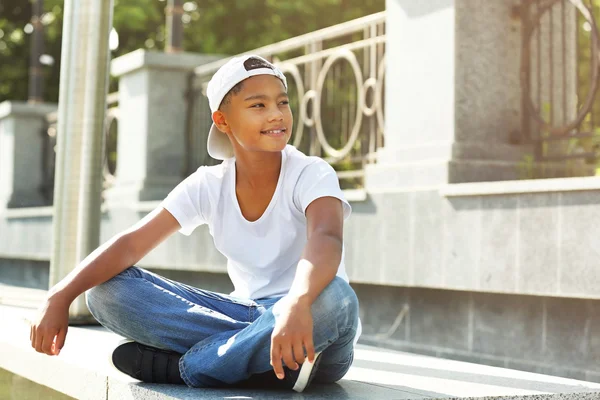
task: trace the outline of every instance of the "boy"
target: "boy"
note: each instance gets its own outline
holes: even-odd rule
[[[210,167],[201,167],[178,185],[156,209],[131,228],[113,238],[90,255],[64,279],[51,289],[30,334],[32,348],[49,355],[57,355],[64,344],[67,330],[69,304],[86,290],[86,302],[93,316],[105,327],[129,339],[113,351],[111,361],[117,369],[144,382],[188,384],[191,388],[246,385],[288,388],[301,392],[311,381],[334,382],[342,378],[353,362],[353,350],[360,333],[357,297],[348,282],[343,259],[343,221],[352,211],[342,194],[334,169],[320,158],[306,156],[287,143],[292,131],[292,116],[288,102],[286,78],[280,70],[263,58],[255,56],[234,57],[216,72],[206,88],[213,120],[208,139],[208,154],[224,163]],[[201,224],[207,224],[216,246],[228,258],[227,269],[235,289],[231,295],[210,292],[167,279],[133,265],[176,230],[188,236]]]

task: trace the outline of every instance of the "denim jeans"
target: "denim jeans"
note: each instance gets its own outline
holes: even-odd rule
[[[281,297],[252,300],[234,297],[201,289],[168,279],[138,267],[133,266],[86,292],[86,303],[92,314],[104,327],[120,335],[146,345],[184,354],[180,360],[179,369],[184,382],[191,387],[223,387],[250,380],[252,375],[272,371],[270,363],[270,348],[271,336],[278,314],[277,302]],[[351,366],[353,359],[354,339],[358,322],[358,300],[350,285],[337,276],[321,293],[311,307],[313,322],[313,339],[316,352],[323,352],[314,382],[330,383],[340,380]]]

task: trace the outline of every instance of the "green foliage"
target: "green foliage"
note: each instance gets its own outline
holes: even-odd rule
[[[0,3],[0,101],[13,97],[17,99],[22,99],[26,98],[27,90],[27,78],[29,40],[29,36],[23,33],[23,28],[30,18],[31,12],[31,7],[29,3],[17,0],[2,0]]]
[[[517,170],[518,168],[519,179],[522,180],[536,179],[540,178],[536,173],[536,168],[535,157],[532,155],[524,155],[521,161],[518,165]]]
[[[185,2],[184,29],[184,49],[189,52],[213,54],[235,54],[376,12],[384,10],[385,0],[232,0],[195,0]],[[31,18],[31,3],[23,0],[0,0],[0,102],[7,100],[26,100],[27,96],[30,38],[24,31]],[[111,54],[116,57],[140,48],[162,51],[165,46],[165,20],[164,9],[167,1],[153,0],[115,0],[113,24],[119,36],[119,47]],[[44,0],[45,53],[51,55],[55,61],[53,65],[43,67],[46,75],[45,100],[52,102],[57,102],[60,71],[60,51],[62,36],[63,0]],[[113,79],[110,90],[116,90],[116,83]]]

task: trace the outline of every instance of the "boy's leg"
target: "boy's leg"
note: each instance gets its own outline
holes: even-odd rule
[[[137,267],[130,267],[106,282],[93,288],[86,292],[86,302],[93,316],[104,326],[110,330],[125,337],[146,345],[176,352],[183,354],[200,341],[221,332],[235,332],[250,325],[258,306],[255,302],[203,290],[170,280]]]
[[[258,374],[272,370],[270,363],[270,348],[271,336],[278,314],[277,305],[268,308],[260,306],[258,310],[260,316],[250,325],[233,331],[218,333],[195,344],[183,357],[180,363],[180,371],[183,379],[189,386],[198,387],[213,386],[217,383],[233,384],[248,379],[251,375]],[[311,307],[314,327],[313,332],[315,352],[323,352],[320,365],[314,380],[322,382],[334,382],[340,379],[347,371],[352,361],[353,353],[353,342],[358,322],[358,301],[353,290],[343,279],[336,277],[323,291]]]

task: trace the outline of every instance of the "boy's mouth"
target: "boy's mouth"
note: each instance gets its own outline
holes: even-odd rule
[[[282,136],[285,134],[286,130],[286,128],[281,128],[279,129],[274,129],[261,131],[261,135],[262,134],[269,136],[277,137]]]

